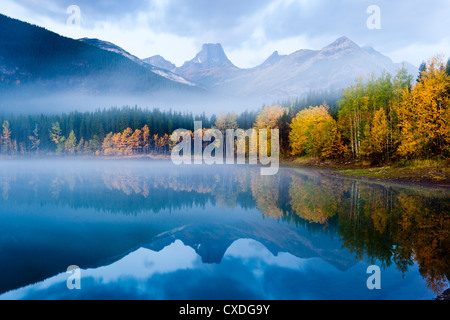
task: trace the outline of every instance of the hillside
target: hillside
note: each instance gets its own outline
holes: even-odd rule
[[[15,92],[25,92],[29,94],[50,92],[54,93],[59,91],[64,92],[93,94],[112,93],[144,93],[160,90],[172,89],[181,90],[188,89],[189,86],[168,79],[151,71],[138,63],[120,54],[99,48],[84,42],[63,37],[46,29],[0,15],[0,90],[10,93]],[[38,91],[28,91],[34,89]]]

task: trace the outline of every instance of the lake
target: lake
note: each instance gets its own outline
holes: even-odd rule
[[[189,300],[204,299],[227,300],[272,300],[385,299],[430,300],[449,287],[450,262],[450,192],[445,189],[375,183],[332,177],[322,170],[282,168],[276,176],[261,176],[259,167],[246,165],[200,166],[175,166],[170,161],[118,160],[30,160],[0,160],[0,299],[120,299]],[[81,289],[69,289],[74,272],[67,272],[69,266],[79,266],[76,280]],[[369,289],[371,281],[380,285],[380,289]],[[379,271],[370,272],[371,265],[378,267]]]

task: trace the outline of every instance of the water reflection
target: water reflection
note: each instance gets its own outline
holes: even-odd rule
[[[154,278],[156,273],[173,274],[162,281],[168,281],[190,266],[193,279],[205,279],[205,272],[213,264],[219,280],[221,268],[231,259],[235,270],[247,267],[246,272],[266,277],[264,284],[272,289],[222,292],[221,297],[233,294],[235,298],[335,298],[324,292],[320,297],[317,281],[324,282],[337,272],[346,272],[354,268],[363,268],[361,264],[378,264],[386,270],[396,269],[404,277],[417,267],[428,288],[436,294],[447,288],[450,272],[450,199],[448,190],[389,186],[341,179],[325,175],[321,171],[284,169],[275,177],[261,176],[259,169],[245,166],[195,167],[177,167],[165,162],[119,161],[12,162],[4,161],[0,168],[0,185],[2,193],[0,200],[0,272],[1,278],[0,293],[24,287],[7,295],[29,298],[40,292],[39,285],[28,287],[30,283],[46,280],[45,286],[69,265],[76,264],[85,268],[87,277],[96,283],[111,273],[109,267],[120,265],[122,272],[139,272],[139,264],[153,260],[143,272],[145,279]],[[266,271],[274,268],[263,256],[276,264],[286,282],[276,290]],[[298,272],[308,264],[309,277],[317,273],[316,286],[304,286],[307,276]],[[289,293],[290,284],[295,283],[292,277],[303,280],[303,291]],[[168,298],[178,296],[150,294],[155,288],[155,281],[141,298]],[[200,296],[199,288],[191,288],[190,297]],[[358,281],[346,274],[342,283]],[[246,278],[236,271],[235,283]],[[177,262],[170,261],[168,252],[178,258]],[[254,246],[262,256],[248,250]],[[161,263],[166,263],[167,270],[158,269]],[[365,284],[365,269],[359,279]],[[360,292],[349,284],[349,292]],[[128,262],[131,257],[136,264],[136,269]],[[138,275],[128,277],[141,281]],[[313,273],[312,264],[318,269]]]
[[[236,240],[227,250],[220,264],[205,264],[194,249],[178,240],[157,252],[146,248],[141,248],[127,255],[118,261],[106,266],[93,269],[85,269],[81,271],[81,291],[69,291],[66,286],[68,275],[63,273],[41,282],[5,294],[2,299],[99,299],[123,299],[126,291],[126,299],[149,299],[153,300],[186,299],[248,300],[285,299],[335,299],[339,297],[350,299],[377,299],[377,293],[369,291],[363,287],[365,270],[362,266],[353,267],[352,272],[344,272],[318,258],[303,259],[288,253],[282,253],[275,255],[259,242],[247,239]],[[412,292],[422,289],[420,284],[413,280],[406,281],[398,275],[389,279],[391,287],[383,298],[388,299],[396,299],[406,291]]]

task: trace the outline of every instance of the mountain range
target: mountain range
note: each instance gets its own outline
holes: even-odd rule
[[[347,37],[342,37],[320,50],[303,49],[287,55],[280,55],[277,50],[260,65],[253,68],[239,68],[228,58],[221,44],[204,44],[201,50],[196,56],[179,67],[158,54],[146,59],[141,59],[112,43],[98,39],[70,39],[34,25],[4,16],[0,14],[0,93],[3,98],[0,102],[1,109],[21,98],[28,97],[28,102],[41,98],[59,94],[64,97],[73,94],[83,94],[98,97],[120,95],[131,97],[138,95],[161,95],[182,97],[176,101],[187,101],[189,96],[214,98],[216,102],[232,98],[251,101],[258,107],[262,104],[301,96],[312,91],[337,90],[347,86],[360,77],[372,74],[380,75],[384,70],[394,75],[403,63],[395,63],[388,57],[370,47],[361,47]],[[417,75],[418,69],[405,61],[403,64],[410,74]]]
[[[241,96],[261,96],[274,100],[301,96],[312,90],[317,91],[331,89],[339,89],[347,86],[360,77],[374,74],[378,77],[384,71],[395,74],[403,65],[410,74],[416,75],[418,71],[416,67],[407,62],[395,63],[388,57],[369,47],[361,47],[347,37],[342,37],[320,50],[300,50],[288,55],[280,55],[277,50],[263,63],[256,67],[248,69],[241,69],[237,67],[229,60],[220,44],[205,44],[200,52],[192,59],[179,68],[172,69],[171,71],[211,89],[228,94],[232,93]],[[150,58],[146,60],[158,65],[159,61],[165,63],[158,66],[162,67],[170,63],[164,60],[156,60]]]
[[[162,67],[158,67],[153,64],[144,61],[131,54],[120,47],[116,45],[106,41],[102,41],[98,39],[83,38],[78,40],[85,43],[90,45],[95,46],[101,49],[119,54],[141,66],[154,73],[167,79],[171,81],[190,86],[194,87],[197,85],[192,82],[187,80],[180,76],[172,72],[168,68]]]

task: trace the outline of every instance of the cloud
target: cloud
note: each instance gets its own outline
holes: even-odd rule
[[[65,13],[67,8],[72,5],[75,5],[81,8],[84,14],[88,15],[91,19],[106,19],[119,18],[125,15],[139,12],[148,8],[148,2],[140,0],[114,1],[108,0],[99,0],[95,1],[83,0],[16,0],[13,2],[26,8],[31,12],[41,15],[46,15],[51,16],[56,19],[66,19],[58,16]]]
[[[2,0],[1,12],[17,18],[41,25],[53,31],[69,36],[87,36],[101,38],[125,47],[129,51],[142,58],[157,54],[161,54],[179,65],[192,58],[205,42],[221,43],[235,64],[242,67],[250,67],[261,62],[275,50],[288,54],[303,48],[320,49],[339,37],[345,35],[361,45],[369,45],[399,61],[405,60],[418,65],[421,61],[430,58],[421,56],[433,50],[446,51],[448,46],[440,47],[450,28],[450,21],[447,17],[450,7],[448,0],[434,0],[430,1],[410,0],[389,1],[385,0],[217,0],[136,0],[120,1],[102,0],[98,1],[78,0]],[[65,23],[67,18],[66,9],[70,5],[80,6],[82,13],[82,30],[78,34],[66,29]],[[372,4],[381,8],[381,30],[368,30],[366,23],[369,16],[366,10]],[[430,50],[409,51],[411,45],[419,48],[429,46]]]

